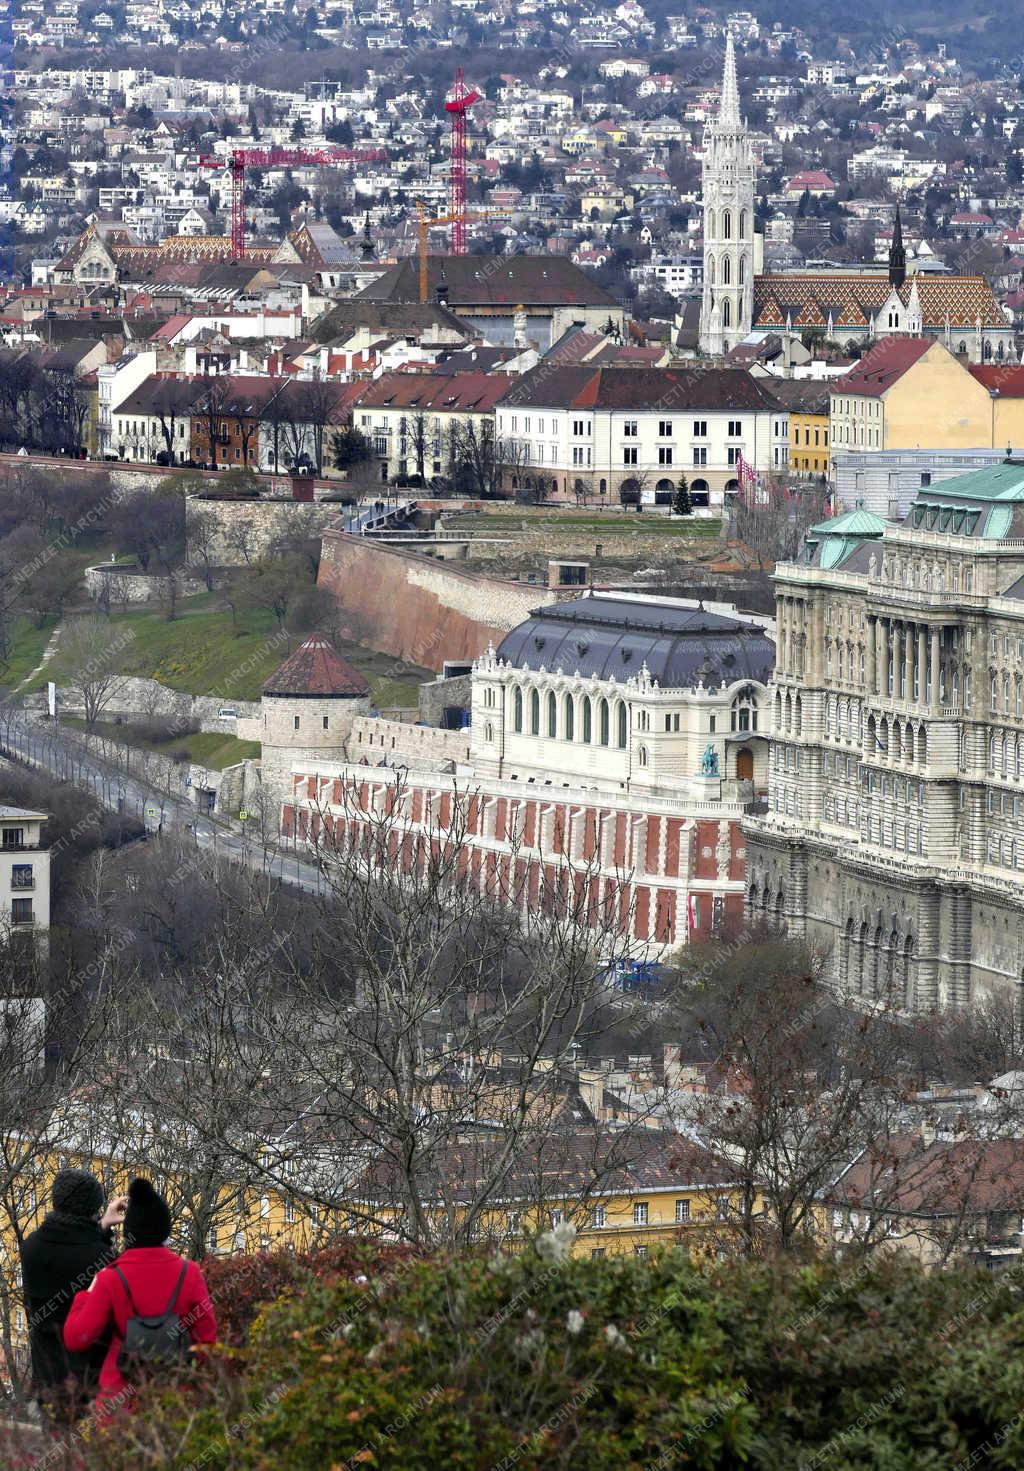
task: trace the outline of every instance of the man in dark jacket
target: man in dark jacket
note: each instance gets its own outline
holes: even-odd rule
[[[22,1244],[21,1259],[24,1302],[29,1325],[33,1386],[45,1413],[55,1420],[65,1420],[81,1413],[95,1393],[98,1374],[104,1358],[105,1344],[81,1354],[70,1354],[63,1345],[63,1326],[77,1291],[89,1287],[97,1272],[117,1255],[111,1228],[123,1219],[127,1198],[113,1198],[103,1213],[103,1189],[94,1175],[79,1169],[63,1169],[56,1175],[51,1192],[52,1210]]]

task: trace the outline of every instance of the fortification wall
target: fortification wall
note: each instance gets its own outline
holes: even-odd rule
[[[211,564],[218,566],[241,566],[266,554],[276,539],[288,535],[315,538],[344,515],[344,507],[335,502],[307,502],[288,500],[210,500],[194,497],[186,502],[186,559],[192,566],[199,565],[204,559],[200,546],[201,535]]]
[[[466,660],[476,657],[526,619],[533,608],[556,600],[556,593],[543,586],[522,584],[467,572],[414,552],[385,546],[335,530],[324,532],[319,583],[337,598],[342,612],[338,631],[345,637],[419,665],[440,671],[444,660]]]

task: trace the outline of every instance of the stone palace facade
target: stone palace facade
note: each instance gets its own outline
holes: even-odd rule
[[[748,855],[747,909],[828,950],[835,984],[866,999],[892,996],[908,1011],[963,1006],[993,991],[1020,988],[1024,974],[1024,461],[1012,460],[921,488],[902,523],[888,523],[859,508],[811,530],[801,560],[777,566],[777,665],[772,688],[768,814],[745,821]]]

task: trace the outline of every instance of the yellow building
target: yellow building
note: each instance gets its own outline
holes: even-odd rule
[[[974,368],[937,341],[921,337],[893,337],[880,340],[851,371],[832,383],[830,398],[831,452],[901,449],[1001,448],[1014,439],[1013,427],[1024,422],[1019,410],[1024,400],[1016,400],[1016,408],[1003,405],[1001,389],[987,386],[978,375],[1013,378],[1016,370],[1008,366]]]
[[[830,386],[827,381],[807,379],[780,379],[771,381],[771,392],[788,408],[790,429],[789,466],[791,471],[809,475],[827,475],[830,467]]]

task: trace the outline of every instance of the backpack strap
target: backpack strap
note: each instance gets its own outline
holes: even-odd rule
[[[121,1281],[126,1292],[132,1316],[138,1316],[138,1311],[134,1303],[129,1283],[121,1270],[116,1264],[112,1264],[112,1268]]]
[[[184,1283],[189,1264],[187,1260],[183,1262],[182,1269],[167,1307],[166,1312],[168,1314],[172,1313],[175,1309],[177,1301]]]
[[[189,1263],[187,1259],[183,1264],[178,1280],[164,1314],[173,1313],[185,1280]],[[132,1315],[136,1317],[140,1316],[134,1302],[129,1284],[121,1269],[113,1264],[113,1269],[123,1284],[127,1295]]]

